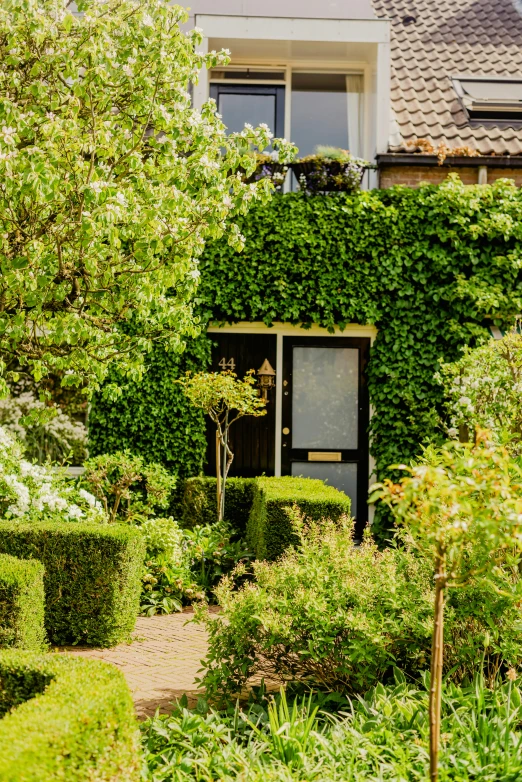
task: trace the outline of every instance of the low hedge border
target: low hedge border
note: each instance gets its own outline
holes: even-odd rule
[[[288,511],[296,504],[307,520],[320,521],[323,517],[336,521],[343,515],[350,515],[351,504],[348,496],[318,479],[285,477],[261,477],[254,480],[252,505],[247,523],[246,538],[248,544],[258,559],[274,560],[282,554],[285,549],[297,542],[297,538],[294,533]]]
[[[103,662],[59,655],[40,655],[12,650],[0,651],[0,715],[5,715],[0,721],[0,779],[4,782],[41,782],[45,780],[65,780],[69,782],[137,782],[140,778],[139,736],[131,696],[122,673],[113,666]]]
[[[216,478],[200,476],[187,479],[184,483],[182,525],[187,528],[192,528],[198,524],[210,524],[215,522],[217,515]],[[238,534],[245,534],[247,521],[253,500],[255,478],[236,478],[232,477],[227,479],[225,497],[225,518]]]
[[[0,552],[28,560],[38,559],[45,567],[44,583],[45,593],[45,627],[50,641],[57,645],[80,644],[98,646],[111,646],[128,639],[138,614],[142,571],[146,545],[138,529],[122,525],[55,523],[26,524],[0,520]]]
[[[36,651],[42,650],[45,646],[44,611],[44,567],[40,562],[33,560],[22,560],[6,554],[0,554],[0,647],[16,647]]]

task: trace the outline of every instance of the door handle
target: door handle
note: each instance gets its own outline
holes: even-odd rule
[[[290,429],[288,427],[284,427],[282,430],[282,434],[285,435],[289,435],[290,433]]]

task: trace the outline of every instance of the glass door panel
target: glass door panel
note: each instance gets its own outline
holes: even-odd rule
[[[310,347],[293,347],[292,417],[292,448],[337,449],[356,449],[358,441],[359,350],[350,348]]]

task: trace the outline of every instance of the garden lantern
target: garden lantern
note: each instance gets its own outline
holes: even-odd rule
[[[257,373],[259,380],[259,385],[263,399],[268,402],[268,391],[275,387],[275,379],[276,373],[267,358],[266,358]]]

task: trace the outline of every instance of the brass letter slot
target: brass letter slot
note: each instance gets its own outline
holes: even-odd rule
[[[324,462],[322,461],[331,462],[341,462],[341,452],[318,452],[308,452],[308,461],[317,461]]]

